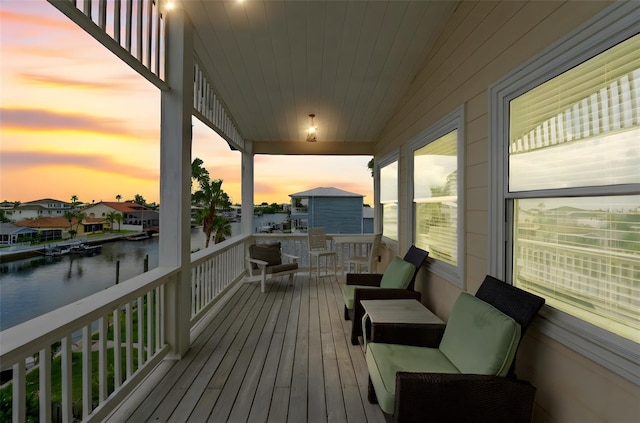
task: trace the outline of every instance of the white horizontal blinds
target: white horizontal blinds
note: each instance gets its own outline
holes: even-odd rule
[[[546,298],[548,305],[578,317],[590,323],[640,343],[640,280],[640,212],[637,208],[640,204],[640,195],[630,196],[520,199],[515,201],[514,284],[538,293]]]
[[[512,143],[527,135],[535,147],[550,141],[552,121],[556,122],[556,138],[563,137],[563,141],[568,141],[567,137],[578,139],[593,133],[605,132],[632,125],[630,118],[635,112],[636,125],[640,119],[637,100],[637,84],[632,83],[637,79],[637,71],[640,67],[640,34],[639,34],[533,89],[511,101],[510,108],[510,139]],[[568,122],[569,126],[563,125],[564,132],[560,133],[557,125],[558,121]],[[547,133],[542,127],[547,122]],[[634,89],[636,97],[632,100]]]
[[[394,202],[398,202],[398,162],[396,161],[380,169],[380,203]]]
[[[573,187],[640,183],[640,149],[637,141],[640,136],[640,34],[620,44],[518,97],[510,102],[509,188],[511,192]],[[563,178],[555,177],[561,173]]]
[[[398,240],[398,161],[395,161],[385,166],[380,168],[380,202],[382,206],[382,230],[383,236],[394,240]]]
[[[455,266],[458,262],[457,241],[458,237],[457,180],[457,129],[414,151],[414,196],[416,223],[415,241],[417,246],[430,252],[430,257]]]

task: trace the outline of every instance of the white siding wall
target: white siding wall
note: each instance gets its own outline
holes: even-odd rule
[[[382,157],[400,146],[400,230],[399,251],[382,254],[387,261],[392,254],[403,254],[413,240],[409,217],[411,212],[411,195],[408,191],[406,166],[411,157],[407,155],[406,142],[460,105],[465,103],[466,111],[466,290],[474,294],[488,271],[488,190],[488,87],[512,69],[527,60],[606,7],[611,2],[477,2],[465,1],[460,3],[433,50],[427,63],[416,77],[410,90],[402,101],[402,108],[389,123],[377,146],[376,157]],[[640,396],[638,387],[531,328],[524,340],[517,360],[519,376],[530,381],[538,388],[534,422],[623,422],[640,421]],[[423,292],[423,301],[442,318],[447,319],[452,305],[460,291],[454,285],[431,274],[425,269],[418,275],[417,288]]]

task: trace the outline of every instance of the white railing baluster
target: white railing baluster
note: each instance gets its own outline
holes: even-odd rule
[[[125,43],[124,47],[131,55],[132,41],[132,31],[133,9],[132,0],[126,0],[125,15]]]
[[[62,421],[66,423],[71,423],[73,420],[72,405],[72,362],[71,339],[70,335],[66,335],[61,342],[61,376],[62,398],[61,406],[62,412]]]
[[[107,28],[106,29],[107,9],[107,5],[106,0],[100,0],[99,2],[98,13],[98,24],[102,30],[106,32]],[[118,1],[115,2],[118,3]]]
[[[113,312],[113,328],[114,350],[114,386],[116,390],[121,387],[122,381],[122,355],[121,348],[122,344],[121,335],[120,312],[120,308],[116,307]]]
[[[153,29],[153,22],[154,24],[153,15],[153,0],[146,0],[147,11],[146,9],[147,33],[145,38],[146,46],[146,60],[143,62],[146,64],[147,68],[151,69],[152,65],[152,51]]]
[[[19,362],[13,365],[13,386],[12,391],[13,423],[20,423],[24,422],[26,418],[25,414],[26,408],[26,392],[25,369],[25,364],[24,360],[20,360]]]
[[[91,412],[92,396],[91,381],[92,383],[92,350],[91,329],[91,325],[83,326],[82,335],[82,400],[83,420],[87,418]]]
[[[154,16],[155,26],[155,65],[153,69],[154,73],[159,77],[162,78],[160,70],[161,63],[160,59],[161,53],[161,46],[162,42],[161,35],[161,30],[162,20],[161,18],[162,14],[159,5],[159,0],[158,2],[158,7],[156,7],[155,18]]]
[[[146,345],[147,357],[147,361],[150,360],[154,352],[153,347],[153,309],[154,305],[153,298],[153,289],[146,294],[146,300],[147,314],[146,318],[147,326],[147,338]]]
[[[87,17],[91,19],[92,0],[84,0],[83,3],[83,12]]]
[[[39,352],[39,400],[39,418],[41,422],[47,422],[51,421],[51,406],[52,408],[51,399],[51,363],[52,359],[51,348],[49,345]]]
[[[144,32],[143,23],[143,8],[144,4],[143,0],[138,0],[137,4],[136,15],[136,58],[141,62],[143,62],[143,36]]]
[[[114,29],[114,34],[113,36],[115,41],[121,46],[121,15],[122,11],[121,6],[121,0],[116,0],[114,3],[114,23],[113,21]]]
[[[137,334],[138,358],[138,363],[137,368],[139,368],[143,365],[144,361],[144,314],[142,297],[138,297],[137,302],[137,315],[138,317]]]
[[[108,364],[107,347],[108,319],[102,316],[98,321],[98,337],[99,335],[98,346],[99,355],[98,362],[98,385],[98,398],[99,404],[102,404],[106,399],[108,395]]]
[[[126,376],[126,380],[130,379],[133,372],[133,326],[132,307],[131,302],[127,302],[125,306],[125,344]]]

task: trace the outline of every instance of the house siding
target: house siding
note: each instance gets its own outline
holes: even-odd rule
[[[488,87],[516,67],[529,59],[608,6],[612,2],[460,2],[423,67],[417,74],[396,115],[387,125],[377,145],[376,158],[400,148],[400,216],[411,216],[411,195],[408,190],[407,162],[413,158],[405,145],[415,136],[432,125],[461,104],[465,104],[465,158],[466,290],[474,294],[489,269],[488,244],[489,175],[488,160]],[[530,381],[538,388],[533,422],[623,422],[640,421],[640,394],[637,386],[539,332],[534,326],[527,334],[519,351],[517,373],[522,378]],[[416,286],[422,292],[424,303],[443,319],[447,320],[452,306],[460,291],[456,286],[423,268],[418,276]],[[411,219],[401,219],[399,251],[381,255],[386,258],[403,253],[413,241]]]
[[[311,199],[310,197],[308,213],[310,227],[324,227],[326,232],[332,234],[351,233],[362,233],[363,227],[362,204],[362,197],[318,197]]]

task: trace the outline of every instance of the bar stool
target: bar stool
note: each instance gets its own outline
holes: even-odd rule
[[[309,259],[310,274],[311,276],[314,272],[313,258],[315,257],[316,266],[315,275],[317,282],[322,277],[333,277],[337,280],[337,252],[327,248],[325,228],[321,227],[317,227],[315,228],[308,228],[308,237]],[[329,274],[329,260],[331,260],[333,264],[333,273]],[[324,258],[324,276],[320,271],[322,258]]]

